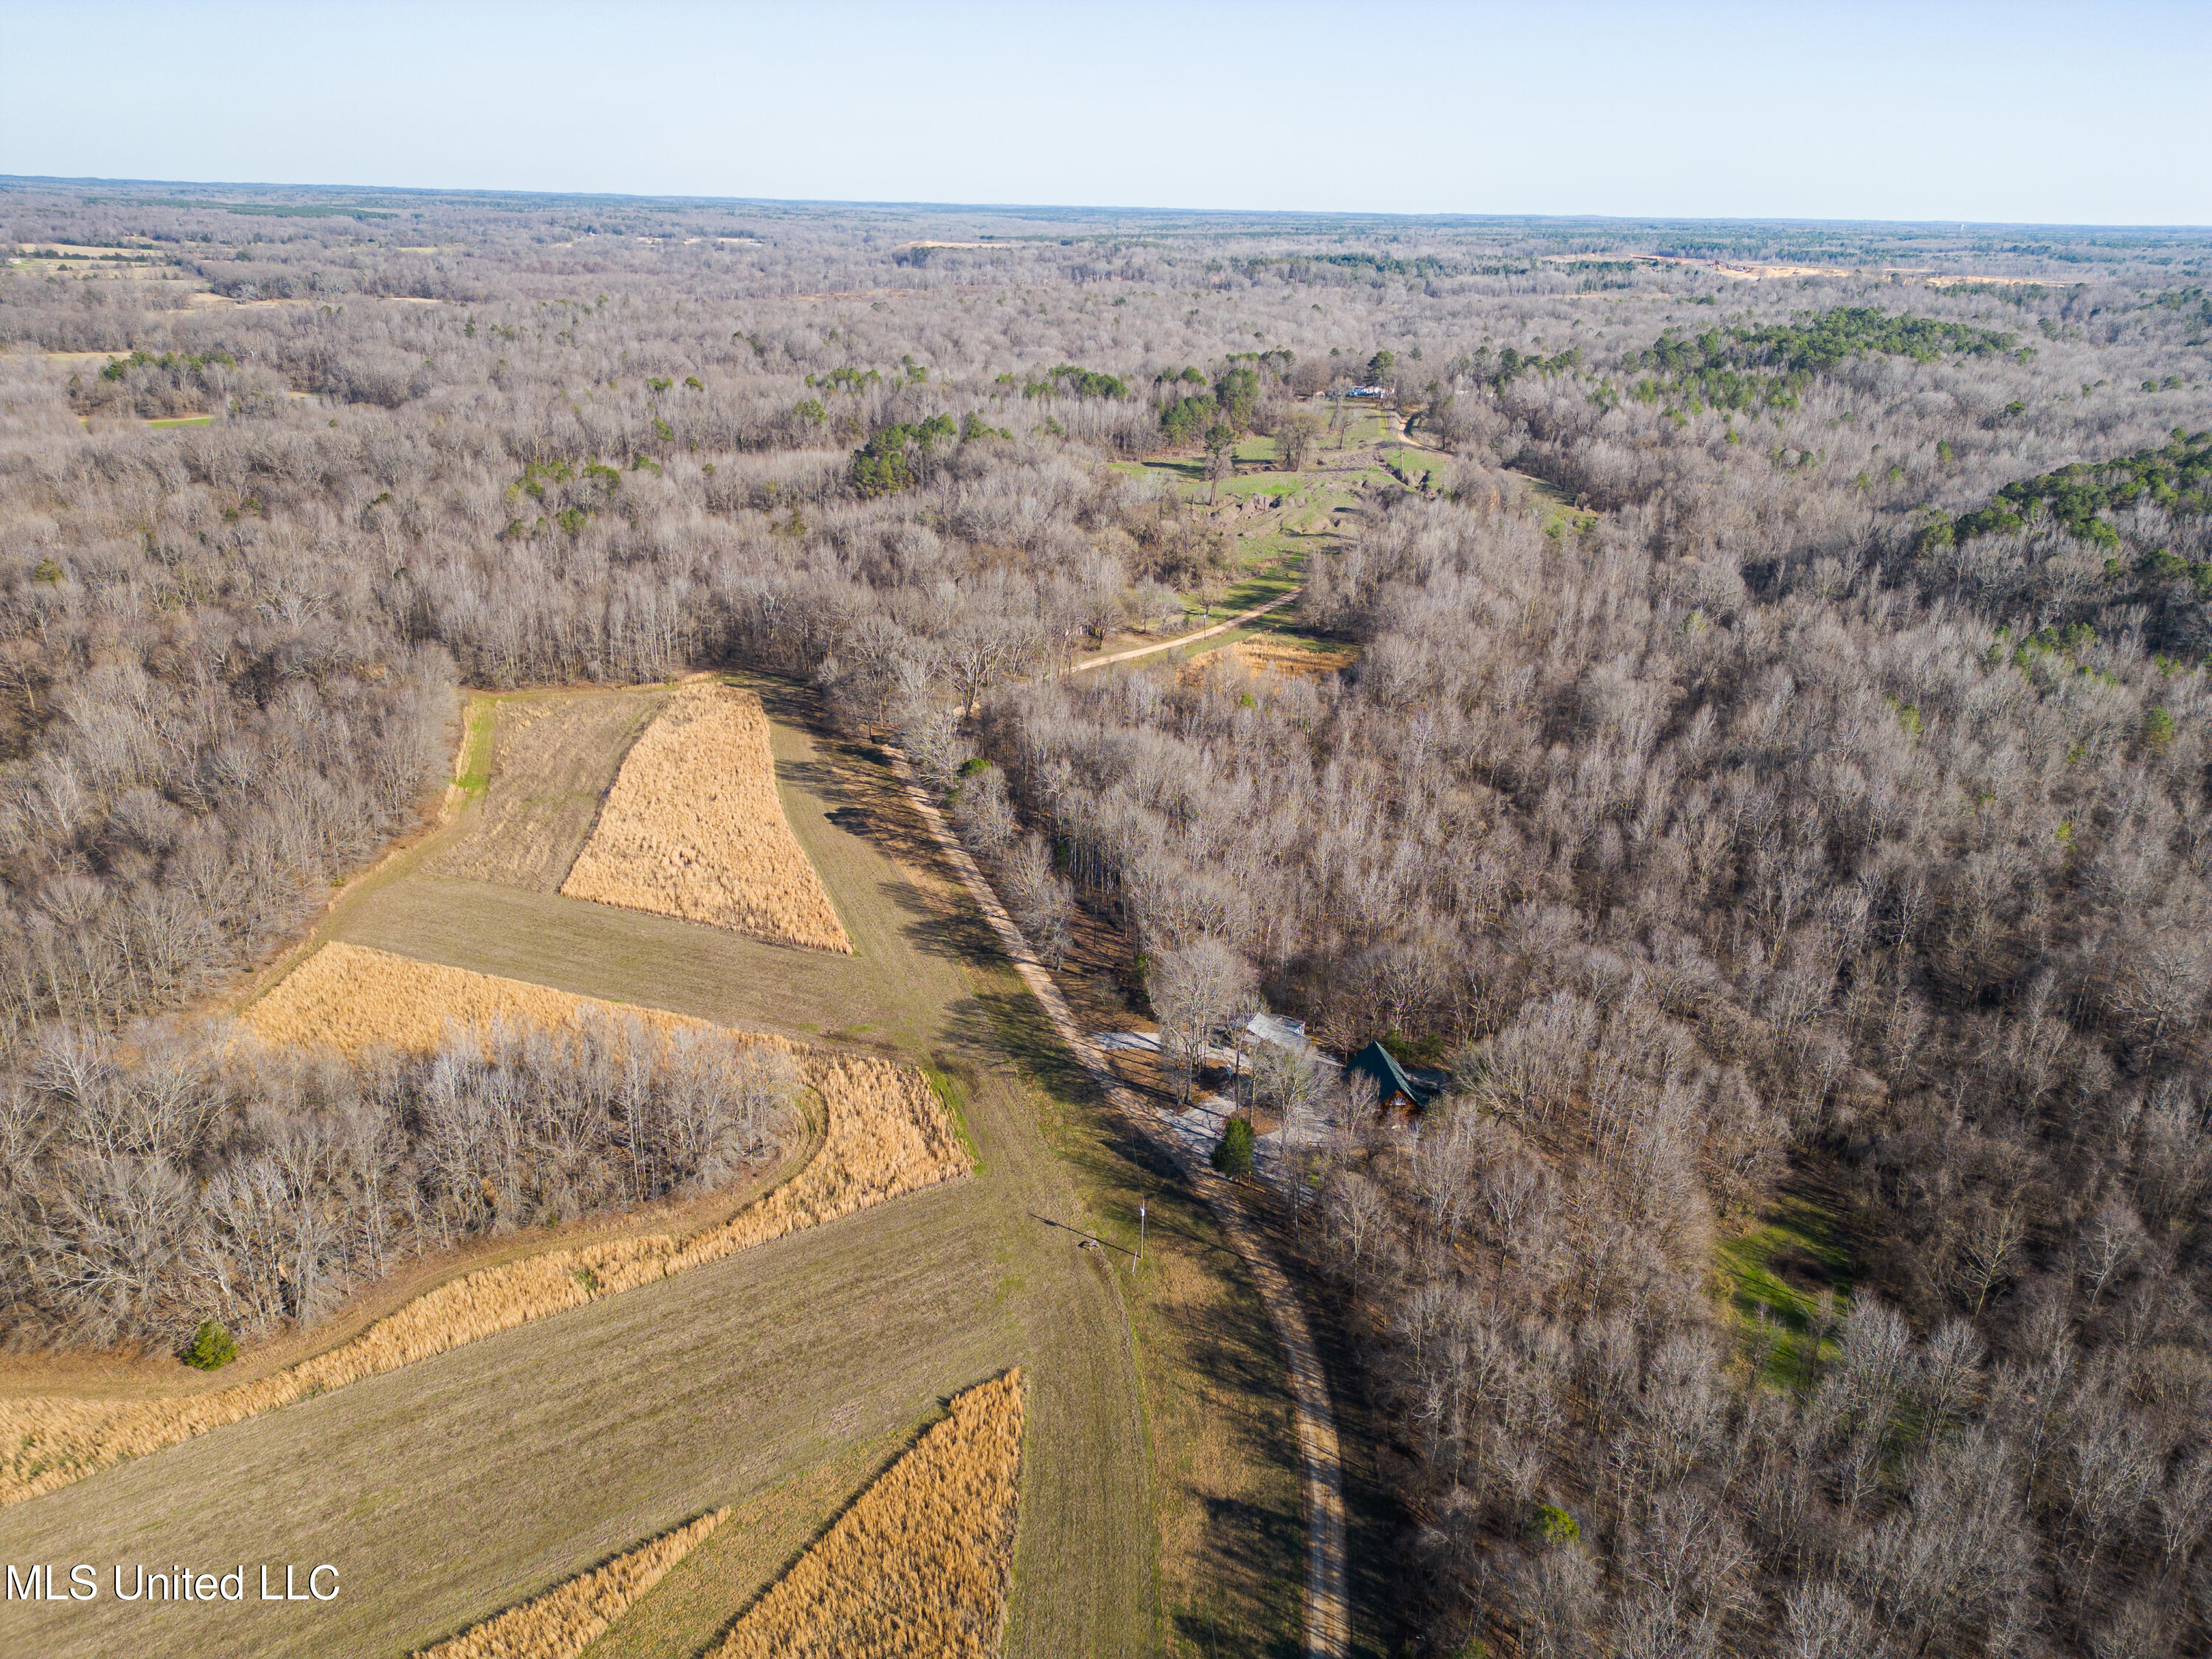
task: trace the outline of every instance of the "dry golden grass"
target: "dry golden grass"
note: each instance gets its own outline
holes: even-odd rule
[[[1250,671],[1269,671],[1291,675],[1317,676],[1338,671],[1348,664],[1349,657],[1273,635],[1261,635],[1237,642],[1230,647],[1239,665]]]
[[[728,1633],[736,1611],[749,1607],[821,1535],[844,1509],[911,1445],[912,1434],[904,1430],[860,1441],[832,1457],[797,1472],[735,1507],[716,1532],[587,1650],[588,1659],[698,1659]]]
[[[540,1595],[415,1656],[413,1659],[574,1659],[721,1522],[730,1511],[720,1508]]]
[[[286,1045],[329,1045],[350,1054],[380,1045],[414,1053],[429,1052],[441,1042],[449,1024],[480,1030],[498,1020],[556,1027],[574,1022],[585,1010],[633,1018],[663,1030],[703,1026],[707,1022],[660,1010],[627,1006],[531,983],[416,960],[375,949],[336,942],[325,945],[240,1014],[240,1021],[266,1042]],[[780,1038],[762,1040],[799,1051]]]
[[[1018,1369],[955,1397],[947,1417],[927,1431],[736,1624],[708,1659],[985,1659],[1000,1652],[1016,1530],[1023,1419],[1022,1377]]]
[[[848,953],[853,948],[817,875],[788,826],[777,793],[768,719],[757,696],[725,685],[704,683],[685,686],[672,696],[626,756],[590,837],[559,890],[563,895],[720,927],[770,940]]]
[[[560,889],[584,845],[627,750],[664,700],[659,692],[617,691],[562,696],[518,696],[477,705],[476,718],[493,722],[489,785],[453,839],[436,854],[430,867],[436,874],[553,894]]]
[[[705,1263],[969,1172],[969,1164],[933,1091],[914,1068],[878,1059],[811,1048],[768,1035],[735,1034],[790,1051],[823,1110],[823,1144],[799,1173],[723,1224],[684,1237],[658,1233],[556,1250],[463,1275],[428,1291],[337,1348],[252,1382],[181,1398],[125,1405],[0,1399],[0,1505],[31,1498],[125,1457],[144,1455],[221,1426]],[[451,1022],[479,1028],[500,1018],[562,1025],[588,1009],[672,1028],[707,1023],[659,1010],[637,1009],[339,943],[325,946],[240,1017],[270,1042],[328,1044],[351,1051],[375,1042],[421,1051],[439,1043]]]

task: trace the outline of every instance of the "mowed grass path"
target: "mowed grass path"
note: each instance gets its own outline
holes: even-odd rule
[[[48,1656],[398,1656],[521,1601],[713,1505],[742,1504],[832,1456],[918,1423],[940,1398],[1015,1364],[1029,1368],[1029,1445],[1006,1653],[1018,1656],[1151,1652],[1158,1627],[1148,1450],[1122,1291],[1103,1252],[1079,1247],[1093,1224],[1069,1164],[1054,1153],[1031,1085],[1001,1046],[996,973],[966,963],[963,927],[883,769],[816,745],[780,687],[752,682],[769,702],[786,814],[827,884],[858,950],[853,959],[755,944],[678,922],[422,873],[470,815],[404,856],[336,908],[320,935],[769,1030],[887,1049],[957,1067],[983,1173],[203,1437],[0,1513],[0,1559],[19,1561],[337,1565],[344,1590],[336,1602],[155,1608],[114,1601],[6,1609],[9,1650]]]

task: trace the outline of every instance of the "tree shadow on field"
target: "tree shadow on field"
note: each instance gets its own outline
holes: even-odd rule
[[[1025,990],[984,992],[960,1006],[963,1019],[981,1016],[972,1032],[975,1042],[1011,1060],[1059,1105],[1084,1112],[1086,1134],[1053,1137],[1054,1153],[1087,1176],[1096,1189],[1133,1194],[1125,1202],[1107,1201],[1103,1207],[1133,1232],[1138,1228],[1134,1194],[1142,1192],[1149,1209],[1146,1224],[1152,1232],[1176,1235],[1205,1252],[1235,1255],[1218,1237],[1202,1200],[1185,1185],[1181,1170],[1163,1146],[1107,1104],[1090,1073],[1068,1053],[1036,1000]]]
[[[960,962],[989,955],[996,947],[996,940],[981,918],[968,906],[960,906],[950,912],[907,882],[894,880],[879,883],[878,890],[905,918],[900,928],[911,948],[921,955]]]
[[[1200,1590],[1194,1601],[1170,1611],[1170,1623],[1196,1651],[1298,1655],[1304,1545],[1302,1480],[1291,1402],[1276,1334],[1255,1288],[1240,1273],[1231,1295],[1206,1323],[1181,1329],[1184,1364],[1202,1382],[1207,1413],[1247,1467],[1271,1473],[1259,1496],[1197,1492],[1206,1515],[1199,1546]]]
[[[778,781],[811,793],[829,806],[838,807],[862,805],[844,769],[820,757],[811,760],[778,760],[775,763]]]
[[[1391,1468],[1393,1431],[1372,1401],[1362,1380],[1361,1339],[1346,1321],[1346,1310],[1340,1297],[1316,1292],[1304,1297],[1310,1328],[1321,1355],[1339,1427],[1346,1536],[1347,1585],[1352,1607],[1354,1655],[1359,1659],[1382,1659],[1416,1636],[1402,1586],[1397,1580],[1413,1519],[1401,1502]],[[1321,1284],[1318,1266],[1308,1261],[1291,1267],[1307,1285]]]
[[[1174,1609],[1169,1620],[1189,1651],[1206,1655],[1263,1655],[1273,1659],[1300,1659],[1304,1652],[1297,1595],[1285,1593],[1279,1577],[1285,1559],[1303,1564],[1301,1518],[1297,1509],[1259,1505],[1240,1498],[1205,1498],[1206,1518],[1201,1551],[1212,1580],[1198,1601]]]
[[[896,780],[874,752],[841,745],[819,750],[813,760],[777,762],[778,781],[810,792],[824,807],[826,818],[838,828],[866,841],[888,855],[910,864],[924,864],[937,857],[936,843],[919,821]]]

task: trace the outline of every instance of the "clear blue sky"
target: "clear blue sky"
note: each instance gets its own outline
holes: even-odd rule
[[[2212,3],[1809,4],[1342,3],[862,3],[803,0],[772,6],[609,0],[605,3],[280,4],[0,0],[0,173],[193,180],[471,187],[799,198],[1437,212],[1885,218],[2136,224],[2212,224]]]

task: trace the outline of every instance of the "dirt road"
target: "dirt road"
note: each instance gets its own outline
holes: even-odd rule
[[[1160,1123],[1156,1114],[1114,1076],[1097,1045],[1079,1029],[1057,987],[1031,951],[980,869],[951,833],[902,755],[886,749],[908,799],[970,893],[1018,973],[1044,1010],[1061,1042],[1092,1076],[1112,1108],[1171,1155],[1190,1184],[1205,1198],[1233,1248],[1244,1258],[1285,1352],[1296,1414],[1307,1530],[1302,1647],[1307,1659],[1345,1659],[1351,1650],[1346,1531],[1339,1440],[1326,1378],[1298,1295],[1272,1252],[1257,1235],[1226,1185]]]
[[[1281,607],[1297,597],[1303,588],[1293,588],[1276,599],[1201,630],[1148,646],[1127,650],[1074,664],[1067,672],[1073,674],[1167,651],[1225,632]]]

